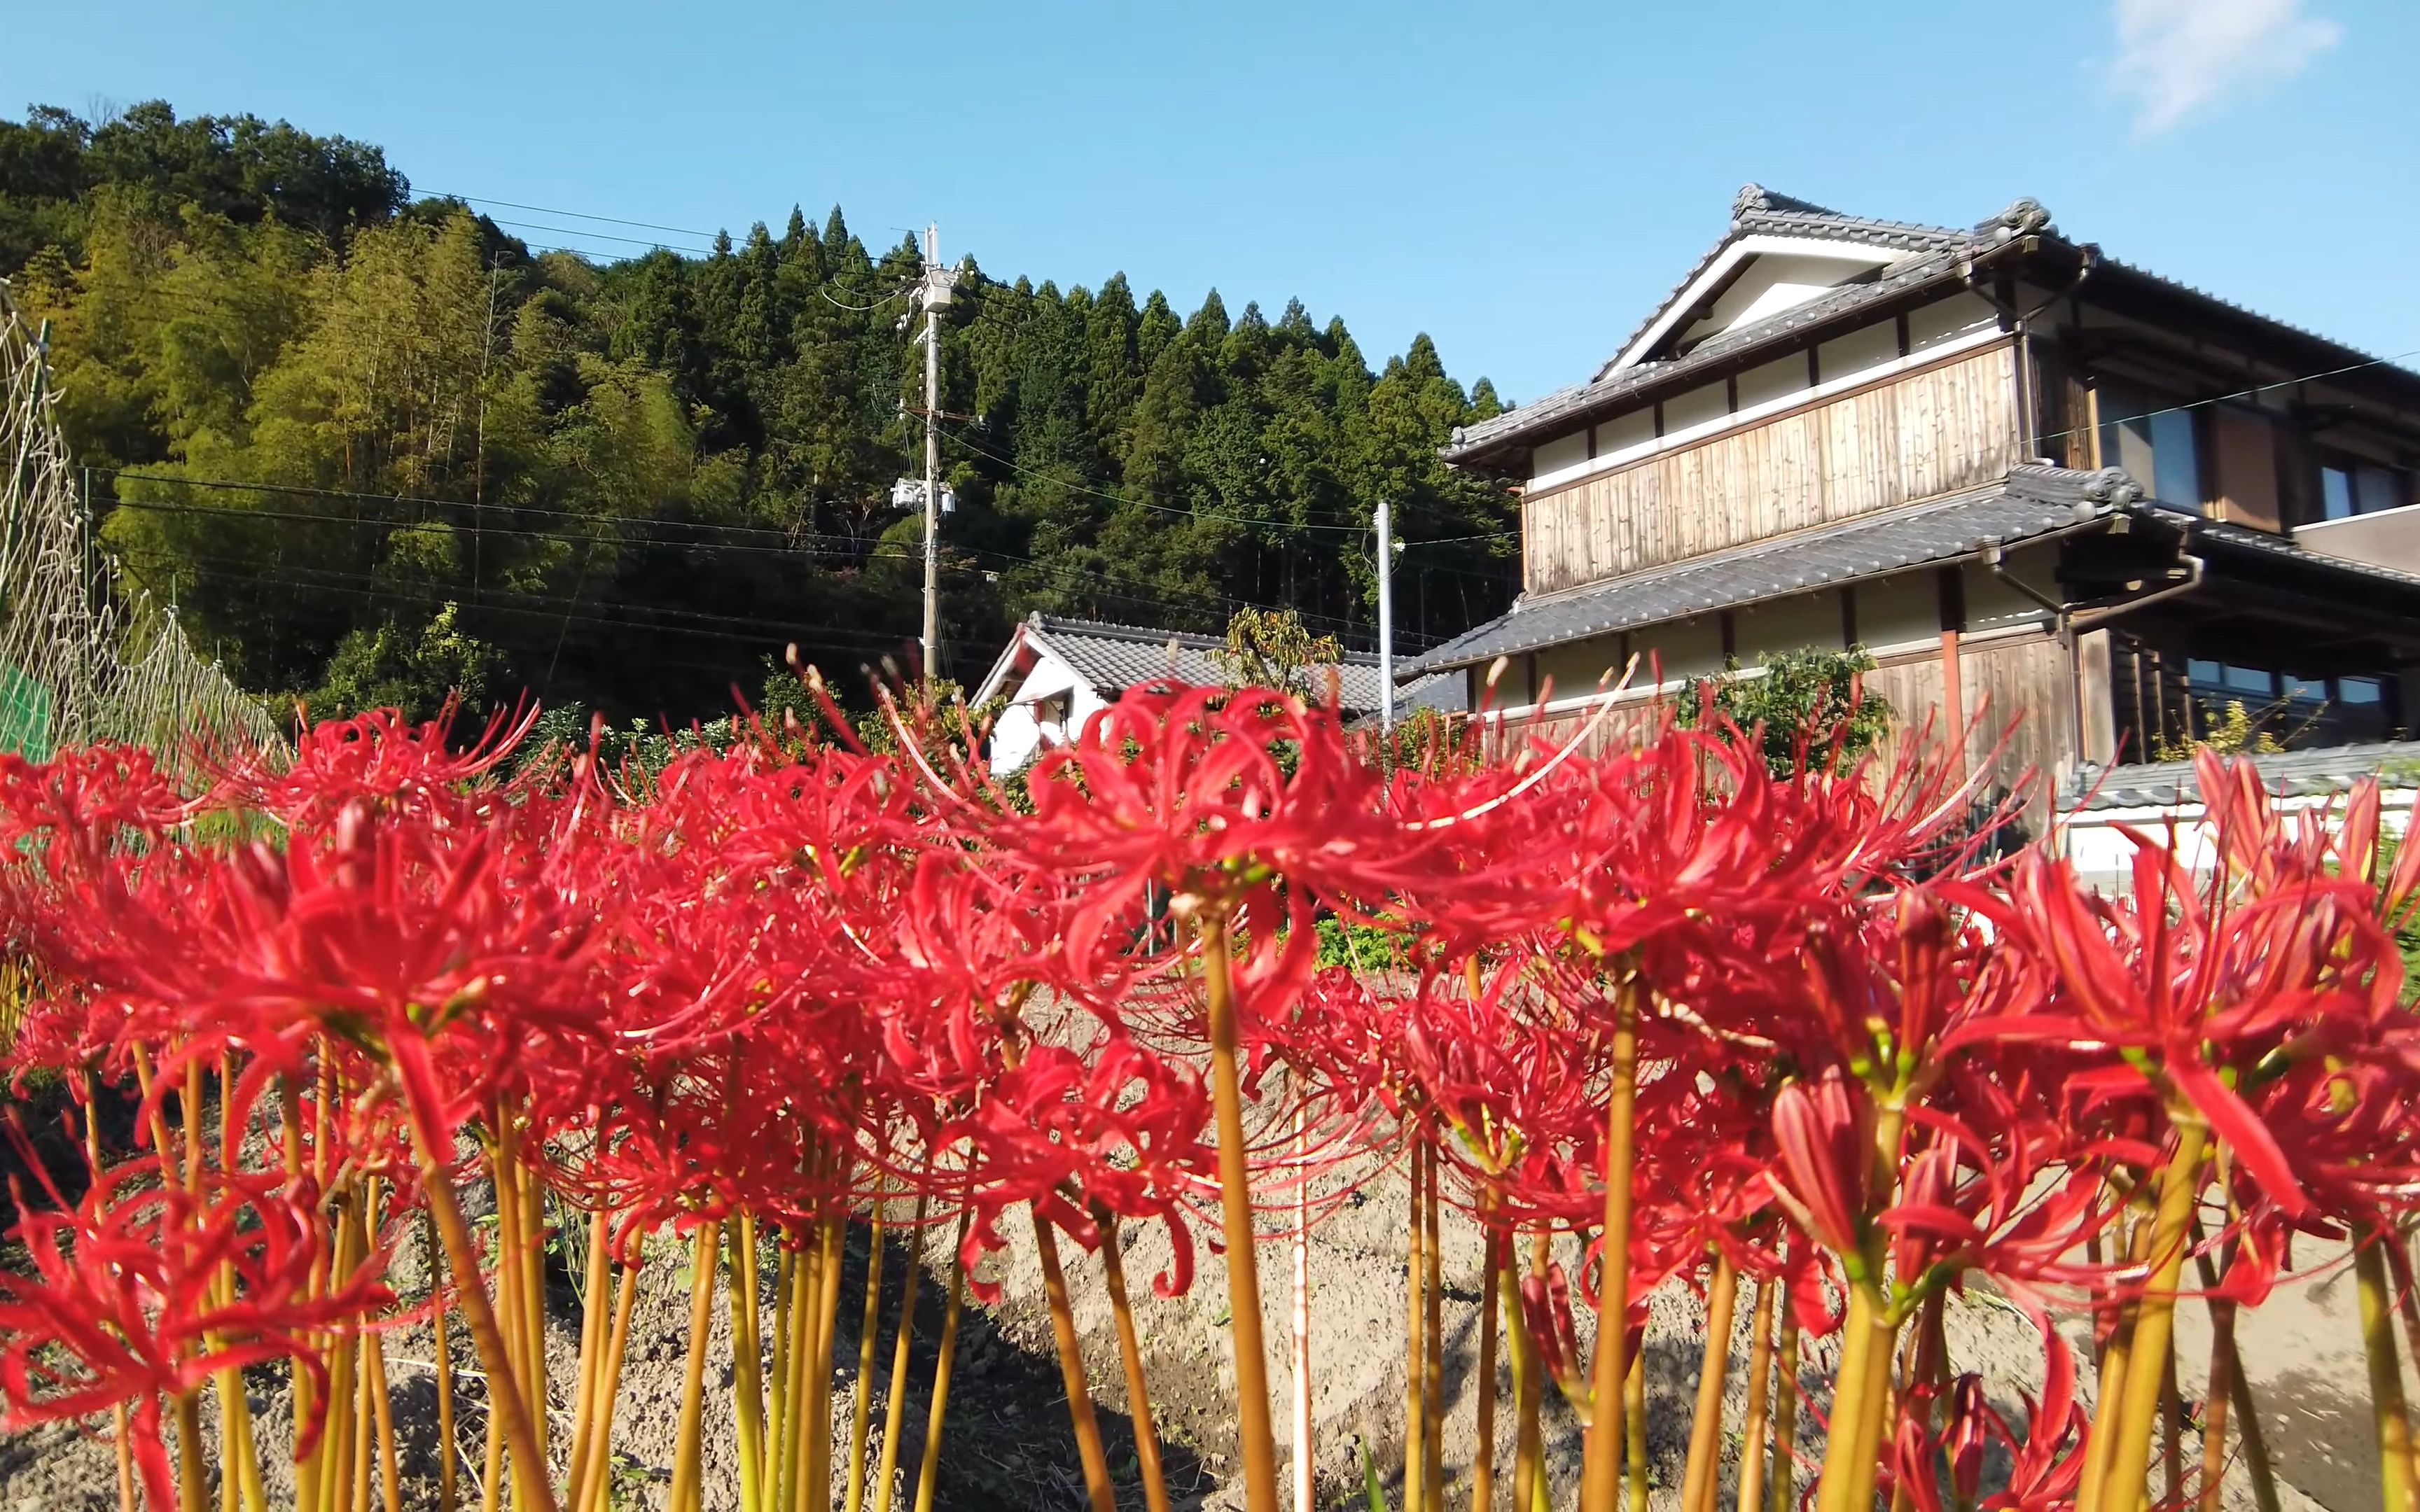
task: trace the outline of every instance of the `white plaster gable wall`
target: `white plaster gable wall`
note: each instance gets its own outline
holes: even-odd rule
[[[1011,704],[995,719],[991,740],[991,765],[1001,775],[1017,771],[1031,764],[1047,745],[1063,744],[1080,731],[1093,714],[1107,706],[1107,700],[1062,658],[1045,646],[1036,646],[1036,661],[1011,695]],[[1063,694],[1070,695],[1066,724],[1041,721],[1036,716],[1037,702]]]
[[[1881,265],[1888,256],[1862,248],[1838,254],[1771,253],[1756,257],[1716,301],[1707,316],[1682,332],[1683,345],[1752,324],[1807,302],[1860,270]]]
[[[1692,312],[1702,307],[1711,290],[1723,288],[1711,316],[1691,325],[1699,338],[1740,322],[1739,312],[1756,301],[1768,286],[1784,282],[1815,285],[1796,301],[1800,303],[1863,269],[1883,266],[1897,255],[1860,244],[1812,238],[1751,235],[1733,241],[1682,290],[1668,300],[1654,320],[1603,372],[1611,373],[1632,366],[1656,349]],[[1752,259],[1758,263],[1734,283],[1732,273]]]

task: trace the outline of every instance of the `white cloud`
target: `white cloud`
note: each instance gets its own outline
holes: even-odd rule
[[[2118,88],[2137,99],[2137,133],[2155,133],[2245,87],[2291,76],[2341,39],[2342,28],[2335,22],[2305,13],[2304,0],[2117,0],[2116,16],[2120,50],[2111,73]]]

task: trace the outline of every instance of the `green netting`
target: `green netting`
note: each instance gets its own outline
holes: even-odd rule
[[[273,750],[283,748],[276,724],[260,703],[195,653],[168,609],[141,594],[121,599],[99,567],[90,515],[78,492],[75,470],[54,414],[43,349],[0,281],[0,748],[45,759],[59,748],[107,739],[146,745],[188,772],[239,749]]]
[[[52,734],[53,699],[50,688],[14,667],[0,665],[0,751],[19,753],[34,761],[47,761],[54,752]]]

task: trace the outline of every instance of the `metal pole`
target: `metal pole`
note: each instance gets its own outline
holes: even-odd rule
[[[1390,503],[1383,500],[1376,505],[1375,519],[1378,556],[1377,578],[1378,650],[1380,688],[1380,717],[1382,733],[1391,733],[1393,722],[1394,682],[1393,677],[1391,579],[1392,550]]]
[[[937,224],[928,224],[925,234],[925,408],[923,496],[924,517],[923,566],[924,571],[922,650],[922,675],[928,684],[938,670],[939,621],[938,586],[939,510],[938,426],[939,416],[939,311],[948,299],[939,260]]]

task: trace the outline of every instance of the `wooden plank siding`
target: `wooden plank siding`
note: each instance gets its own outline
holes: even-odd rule
[[[2076,751],[2075,705],[2065,649],[2052,633],[2002,635],[1962,645],[1960,662],[1965,709],[1958,716],[1941,708],[1944,669],[1938,652],[1907,652],[1882,658],[1865,685],[1888,702],[1898,717],[1875,751],[1874,768],[1886,773],[1911,741],[1922,741],[1926,760],[1938,760],[1950,729],[1964,729],[1968,770],[1989,767],[1983,795],[1991,801],[2019,796],[2037,833],[2050,781],[2064,776]],[[1528,748],[1537,760],[1588,730],[1595,710],[1582,707],[1540,717],[1516,715],[1492,727],[1488,748],[1500,759]],[[1645,740],[1655,730],[1662,702],[1653,695],[1628,696],[1588,735],[1585,752],[1595,756]]]
[[[1524,502],[1525,587],[1531,594],[1550,593],[1972,486],[2001,477],[2020,457],[2014,346],[2000,344],[1773,418],[1752,428],[1718,437],[1527,499]]]

